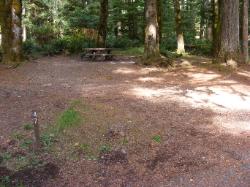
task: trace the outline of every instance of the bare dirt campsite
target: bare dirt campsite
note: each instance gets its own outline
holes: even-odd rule
[[[250,182],[250,71],[249,67],[236,71],[220,71],[209,64],[209,59],[197,57],[181,58],[176,63],[176,67],[168,69],[164,68],[136,65],[132,58],[124,58],[103,62],[92,62],[82,61],[77,57],[56,56],[40,58],[15,69],[0,68],[1,94],[0,110],[1,161],[6,163],[8,167],[0,167],[0,175],[9,176],[4,179],[9,181],[12,185],[37,186],[208,186],[248,186]],[[33,110],[37,111],[41,132],[43,147],[40,153],[34,154],[32,150],[32,140],[33,136],[31,114]]]
[[[250,71],[249,48],[249,0],[22,0],[0,0],[0,187],[250,187]]]

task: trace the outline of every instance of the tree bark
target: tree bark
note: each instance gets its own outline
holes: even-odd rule
[[[158,17],[157,10],[157,0],[147,0],[146,3],[145,17],[146,21],[145,36],[144,57],[147,59],[151,58],[158,57],[160,56],[159,43],[159,31],[158,20],[157,15]]]
[[[15,67],[16,66],[21,62],[22,58],[22,25],[21,21],[22,13],[22,5],[21,0],[9,0],[5,1],[0,4],[2,12],[1,29],[2,27],[2,37],[3,59],[3,63],[7,64],[7,65]]]
[[[242,50],[245,64],[246,62],[247,64],[249,60],[248,47],[248,12],[249,4],[249,0],[243,0],[243,8],[242,12],[243,10],[242,23]]]
[[[219,4],[218,0],[212,0],[211,4],[212,8],[212,33],[213,37],[212,46],[212,50],[213,56],[216,56],[217,52],[218,54],[218,50],[219,40],[218,42],[219,28],[220,23],[219,14],[220,14],[219,12],[220,8],[219,10]]]
[[[159,27],[159,43],[161,43],[162,37],[162,21],[163,23],[162,16],[162,11],[163,13],[162,6],[162,0],[157,0],[157,19]]]
[[[137,19],[138,12],[136,7],[135,2],[134,0],[128,0],[127,2],[129,7],[131,8],[128,8],[128,29],[129,33],[128,34],[130,39],[136,39],[140,38],[138,36],[138,17]]]
[[[182,29],[182,20],[181,13],[180,0],[174,0],[175,17],[176,30],[177,42],[177,53],[180,54],[185,53],[185,50],[184,37]]]
[[[237,62],[241,61],[240,43],[239,38],[239,0],[221,0],[220,3],[220,22],[219,37],[218,39],[219,43],[219,47],[218,51],[217,56],[219,60],[227,61],[232,59],[233,60]]]
[[[106,43],[107,29],[108,13],[108,0],[100,0],[100,16],[99,20],[98,33],[97,46],[100,47],[106,47]]]
[[[205,35],[205,8],[204,3],[205,5],[205,0],[202,0],[201,4],[200,13],[200,32],[199,36],[200,34],[200,39],[204,39]]]

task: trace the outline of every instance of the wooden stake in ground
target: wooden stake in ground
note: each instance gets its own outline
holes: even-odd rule
[[[34,127],[34,151],[36,151],[36,152],[40,150],[41,145],[40,144],[40,133],[38,121],[37,112],[33,111],[32,114],[32,119]]]

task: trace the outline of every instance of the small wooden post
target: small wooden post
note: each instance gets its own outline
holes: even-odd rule
[[[40,141],[40,133],[38,121],[37,112],[33,111],[32,114],[32,119],[34,127],[34,150],[35,152],[39,151],[41,146]]]

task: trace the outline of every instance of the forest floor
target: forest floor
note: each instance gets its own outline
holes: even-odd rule
[[[131,58],[123,58],[109,62],[90,62],[82,61],[77,57],[56,56],[38,59],[14,69],[0,68],[0,178],[4,184],[23,184],[27,186],[131,186],[226,186],[249,186],[250,182],[250,67],[239,68],[237,72],[225,68],[212,65],[209,59],[198,57],[188,57],[178,60],[176,68],[167,69],[154,67],[137,66]],[[32,154],[32,135],[31,114],[33,110],[37,111],[42,132],[43,150],[38,154]]]

